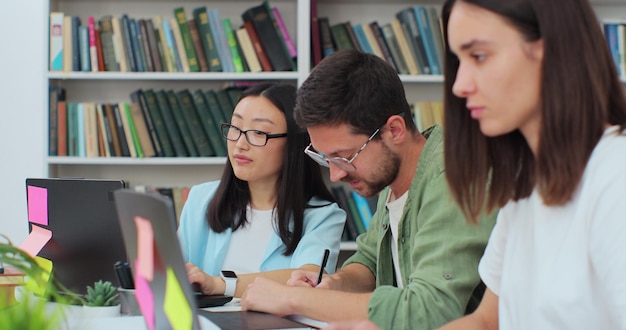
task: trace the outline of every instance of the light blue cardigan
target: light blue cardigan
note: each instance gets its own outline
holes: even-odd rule
[[[305,209],[304,217],[303,236],[293,254],[288,256],[283,256],[284,245],[278,235],[274,231],[267,247],[259,271],[266,271],[300,267],[306,264],[321,265],[324,250],[329,249],[330,253],[326,270],[329,274],[335,271],[340,245],[340,241],[346,217],[345,212],[335,203],[329,204],[325,201],[315,198],[308,203],[312,205],[325,205],[318,207]],[[208,205],[218,187],[219,181],[212,181],[193,186],[183,209],[178,230],[178,235],[185,260],[193,263],[209,275],[216,276],[220,274],[232,233],[231,228],[219,234],[209,228],[205,216]]]

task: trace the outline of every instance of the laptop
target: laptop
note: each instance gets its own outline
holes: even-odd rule
[[[199,318],[200,314],[222,329],[232,329],[303,328],[303,324],[266,313],[250,312],[209,312],[196,307],[191,285],[188,281],[182,253],[176,232],[175,224],[172,220],[175,216],[174,206],[169,198],[153,192],[142,193],[127,189],[114,192],[118,216],[129,260],[134,265],[133,270],[135,281],[135,296],[148,328],[161,329],[179,328],[192,329],[199,329]],[[233,297],[214,296],[219,303],[213,305],[224,304]]]
[[[69,290],[76,293],[85,294],[87,285],[91,285],[98,280],[107,280],[119,286],[113,267],[116,261],[123,261],[127,258],[114,204],[113,192],[126,186],[124,180],[37,178],[26,178],[27,203],[29,212],[29,232],[43,228],[51,231],[52,236],[37,255],[53,262],[53,276]],[[41,212],[38,217],[33,216],[33,209]]]

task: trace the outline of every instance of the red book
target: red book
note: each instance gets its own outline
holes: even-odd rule
[[[102,72],[105,71],[105,67],[104,60],[102,45],[101,40],[100,30],[96,30],[95,32],[96,44],[97,53],[98,67],[98,71]]]
[[[57,131],[58,135],[57,146],[57,156],[67,156],[67,106],[66,101],[59,101],[57,107]]]
[[[263,69],[263,71],[267,71],[272,72],[272,67],[268,57],[264,50],[254,27],[252,21],[246,21],[243,25],[246,30],[247,30],[256,53],[260,63]]]

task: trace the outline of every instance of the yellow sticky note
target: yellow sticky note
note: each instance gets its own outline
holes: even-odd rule
[[[164,310],[170,322],[171,328],[175,330],[186,330],[191,329],[193,324],[191,307],[183,292],[179,282],[176,277],[171,267],[168,267],[166,271],[166,288],[164,306]]]
[[[154,235],[152,225],[150,220],[137,216],[134,219],[137,230],[137,252],[138,268],[137,270],[141,276],[150,282],[153,280],[154,262]]]
[[[25,287],[30,291],[39,296],[45,296],[46,292],[47,284],[50,278],[51,273],[53,268],[53,264],[51,260],[36,256],[34,258],[37,263],[44,271],[41,275],[41,279],[36,279],[28,277]]]

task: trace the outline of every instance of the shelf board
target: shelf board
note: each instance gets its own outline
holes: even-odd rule
[[[443,75],[399,75],[400,78],[403,83],[442,83],[443,81]]]
[[[188,81],[195,80],[213,80],[217,81],[232,80],[298,80],[298,72],[266,72],[258,73],[244,72],[240,73],[228,72],[195,72],[191,73],[175,72],[48,72],[48,79],[71,80],[166,80],[184,80]]]
[[[165,166],[174,165],[181,165],[185,166],[194,165],[224,165],[226,162],[226,157],[158,157],[142,158],[120,157],[99,157],[95,158],[75,157],[48,157],[46,162],[50,165],[102,165],[106,166],[115,165],[136,165],[140,166],[149,165],[161,165]]]

